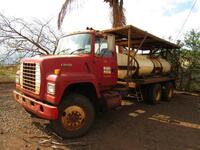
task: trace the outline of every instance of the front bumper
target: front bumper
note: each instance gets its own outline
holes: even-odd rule
[[[50,120],[56,120],[58,117],[58,108],[54,106],[49,105],[35,100],[32,98],[26,96],[14,90],[13,92],[14,98],[17,102],[21,104],[24,108],[30,111],[36,115],[37,116],[41,118],[47,119]]]

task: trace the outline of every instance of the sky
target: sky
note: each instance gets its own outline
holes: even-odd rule
[[[171,36],[174,41],[175,41],[183,23],[189,12],[195,0],[129,0],[124,0],[124,7],[126,10],[125,14],[127,19],[127,24],[133,25],[158,36],[167,39]],[[69,13],[67,13],[66,17],[62,26],[62,31],[66,33],[84,30],[88,27],[92,27],[98,30],[111,28],[110,15],[110,9],[108,4],[103,2],[103,0],[75,0],[79,2],[79,5],[74,5],[74,9]],[[26,20],[36,19],[47,20],[52,19],[51,25],[56,29],[57,23],[57,17],[64,0],[0,0],[0,12],[7,16],[14,17],[18,17],[22,18]],[[178,39],[182,39],[184,34],[191,29],[195,29],[200,30],[200,0],[198,0],[193,10]]]

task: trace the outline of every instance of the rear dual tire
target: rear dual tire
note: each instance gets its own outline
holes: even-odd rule
[[[160,102],[162,94],[162,88],[160,84],[153,84],[155,85],[151,85],[149,89],[149,99],[152,104],[158,104]]]
[[[171,101],[174,95],[174,86],[172,82],[168,82],[164,84],[162,91],[162,99],[165,101]]]
[[[174,91],[174,86],[172,82],[168,82],[166,83],[161,86],[162,85],[158,83],[158,84],[147,85],[143,87],[142,88],[142,93],[144,100],[146,100],[152,103],[153,104],[157,104],[159,103],[161,99],[165,101],[171,101],[172,97],[173,99]]]

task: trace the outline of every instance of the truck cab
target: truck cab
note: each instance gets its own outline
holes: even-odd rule
[[[70,128],[69,133],[64,134],[68,136],[76,129],[76,131],[81,122],[85,121],[86,116],[90,115],[94,116],[95,112],[95,106],[99,102],[96,100],[101,98],[101,92],[109,89],[113,86],[117,84],[117,66],[115,46],[113,44],[114,36],[110,35],[107,36],[100,34],[94,30],[90,30],[88,31],[75,33],[65,36],[60,39],[56,53],[56,55],[40,56],[22,59],[20,63],[20,69],[16,75],[16,89],[14,92],[14,98],[28,111],[42,118],[50,120],[53,122],[54,126],[59,126],[58,131],[61,135],[60,129]],[[63,107],[69,103],[74,103],[75,100],[81,103],[87,103],[84,105],[89,105],[89,109],[87,113],[80,107],[73,105],[67,109]],[[68,117],[70,116],[69,124],[64,121],[57,121],[63,118],[63,112]],[[54,122],[61,122],[59,124]],[[60,110],[62,110],[62,115],[60,111]]]
[[[92,29],[84,32],[78,32],[64,36],[60,39],[57,50],[55,55],[41,56],[37,56],[30,58],[25,58],[20,61],[20,69],[16,74],[16,90],[13,91],[14,99],[23,106],[26,111],[41,118],[49,120],[53,128],[58,135],[69,138],[83,135],[89,130],[94,120],[96,111],[99,107],[106,106],[106,108],[113,108],[121,105],[122,95],[121,97],[120,90],[117,91],[117,86],[119,82],[118,75],[120,68],[125,69],[127,75],[130,75],[130,69],[135,69],[132,65],[130,51],[131,49],[137,53],[135,48],[131,45],[133,39],[128,31],[136,30],[143,35],[140,39],[138,49],[142,49],[142,45],[147,37],[145,36],[146,32],[133,27],[133,26],[122,27],[114,30],[98,31]],[[155,85],[152,83],[159,83],[150,93],[155,93],[152,99],[156,102],[161,99],[161,85],[164,89],[166,83],[168,83],[167,96],[172,96],[172,83],[175,79],[167,75],[154,75],[152,71],[152,75],[142,84]],[[126,59],[127,65],[125,66],[119,66],[117,56],[118,56],[117,51],[121,51],[122,47],[127,50],[128,54],[122,59]],[[177,48],[176,46],[163,40],[156,38],[149,33],[149,37],[172,48]],[[129,88],[130,80],[124,79],[123,84]],[[132,83],[133,76],[130,76]],[[117,50],[116,45],[120,46]],[[135,42],[139,42],[136,38]],[[127,45],[123,46],[124,42]]]

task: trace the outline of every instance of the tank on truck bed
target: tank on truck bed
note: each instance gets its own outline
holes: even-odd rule
[[[124,81],[131,87],[135,87],[136,84],[149,84],[158,82],[162,82],[176,79],[174,73],[177,68],[171,68],[171,65],[165,60],[171,57],[172,51],[180,48],[180,46],[160,38],[154,35],[140,29],[131,25],[126,25],[128,26],[120,27],[116,28],[102,31],[102,33],[115,35],[116,40],[115,41],[119,47],[118,58],[118,75],[119,81],[122,81],[117,83],[125,84]]]

